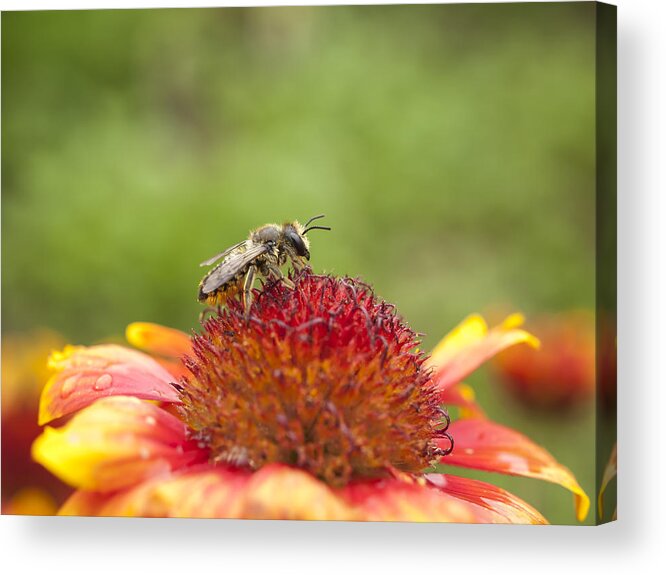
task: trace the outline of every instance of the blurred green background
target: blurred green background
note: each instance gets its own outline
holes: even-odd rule
[[[188,330],[197,325],[196,286],[203,272],[197,263],[245,237],[252,226],[325,213],[334,231],[311,234],[314,270],[361,276],[397,307],[430,347],[467,314],[501,307],[530,314],[594,306],[595,94],[595,16],[593,3],[156,10],[5,13],[2,19],[2,304],[4,334],[47,325],[79,344],[122,335],[126,324],[138,320],[154,321]],[[594,498],[594,421],[591,405],[573,415],[543,418],[515,406],[489,381],[490,371],[483,370],[470,379],[490,416],[528,434],[573,470],[585,490]],[[558,487],[536,481],[496,476],[492,480],[525,498],[555,523],[575,522],[571,495]]]

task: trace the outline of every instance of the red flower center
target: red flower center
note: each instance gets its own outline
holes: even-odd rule
[[[238,300],[229,301],[225,310],[208,320],[193,341],[194,357],[185,360],[192,376],[182,382],[183,415],[193,438],[209,449],[211,460],[257,469],[270,462],[280,462],[301,467],[334,486],[343,486],[353,478],[378,476],[392,468],[415,473],[425,470],[441,452],[434,441],[445,433],[446,422],[430,383],[430,373],[423,365],[427,355],[417,349],[418,337],[397,315],[395,307],[375,297],[369,287],[357,280],[315,275],[307,271],[293,276],[294,290],[279,282],[269,283],[256,296],[248,318]]]

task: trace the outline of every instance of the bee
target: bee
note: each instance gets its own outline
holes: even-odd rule
[[[199,285],[198,300],[213,308],[223,306],[229,299],[241,294],[245,310],[248,314],[251,304],[252,287],[258,274],[268,279],[273,278],[281,280],[288,286],[293,288],[293,282],[284,276],[280,268],[289,260],[297,271],[302,269],[310,258],[309,242],[305,235],[313,229],[330,230],[332,228],[316,225],[310,227],[311,223],[325,216],[322,214],[311,218],[303,225],[296,221],[281,224],[268,224],[250,232],[247,239],[201,263],[200,266],[208,266],[222,260],[204,276]]]

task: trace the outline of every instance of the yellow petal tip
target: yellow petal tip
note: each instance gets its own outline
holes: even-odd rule
[[[535,349],[539,349],[541,347],[541,343],[539,339],[535,336],[529,333],[530,332],[525,332],[526,336],[525,343]]]
[[[522,326],[525,322],[525,316],[521,313],[516,313],[509,315],[502,323],[502,327],[506,329],[511,329],[516,328]]]
[[[125,334],[126,339],[128,342],[136,347],[141,347],[141,344],[144,343],[144,335],[148,324],[144,322],[133,322],[126,327]]]
[[[583,522],[586,518],[588,514],[590,506],[590,499],[581,489],[580,493],[576,493],[575,496],[576,515],[579,522]]]
[[[179,330],[172,328],[149,322],[133,322],[126,327],[125,334],[126,339],[132,346],[156,355],[169,357],[178,358],[187,353],[191,350],[190,336]]]
[[[54,381],[54,375],[47,382],[42,390],[40,397],[38,411],[38,425],[41,426],[56,418],[51,409],[51,396],[50,392]]]

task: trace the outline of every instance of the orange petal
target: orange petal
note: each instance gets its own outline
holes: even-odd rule
[[[447,485],[443,486],[437,478],[428,483],[424,478],[414,479],[407,476],[352,483],[341,491],[334,491],[307,472],[278,464],[267,465],[257,472],[221,467],[205,465],[152,479],[137,486],[112,495],[81,491],[74,494],[59,511],[60,515],[76,515],[272,519],[459,522],[470,523],[545,523],[545,519],[528,505],[510,494],[491,485],[447,476]]]
[[[360,514],[362,520],[373,521],[443,522],[476,523],[478,517],[470,505],[463,501],[428,485],[424,478],[420,480],[402,477],[353,483],[346,487],[343,492],[348,501]]]
[[[506,348],[519,343],[526,343],[534,347],[540,346],[537,338],[525,331],[517,328],[523,321],[521,314],[515,314],[508,317],[501,325],[489,330],[485,320],[479,315],[471,315],[445,337],[434,349],[429,360],[429,365],[434,368],[433,383],[441,392],[453,384],[459,382],[496,354]]]
[[[89,347],[67,346],[63,352],[53,353],[49,359],[49,366],[56,372],[49,380],[42,391],[39,410],[39,424],[42,425],[52,420],[79,410],[100,398],[110,396],[125,395],[152,400],[180,403],[179,394],[169,383],[175,380],[173,376],[146,354],[119,346],[110,344]]]
[[[76,491],[61,507],[58,514],[68,516],[160,517],[215,517],[214,513],[219,511],[225,489],[234,484],[230,481],[225,481],[225,470],[217,470],[205,464],[203,471],[191,469],[179,474],[165,475],[151,479],[129,488],[115,492],[105,493],[82,490]],[[231,518],[238,517],[231,509],[227,509],[227,514],[217,516]],[[229,502],[233,501],[233,497],[226,497]]]
[[[426,476],[429,482],[446,493],[469,503],[476,509],[475,515],[478,523],[545,524],[549,523],[540,513],[524,501],[512,494],[491,484],[471,479],[451,475],[437,474],[430,474]]]
[[[151,354],[162,356],[166,358],[178,359],[192,351],[191,342],[190,337],[184,332],[152,323],[144,322],[136,322],[129,325],[126,329],[126,338],[130,344]]]
[[[358,519],[353,509],[329,487],[307,472],[283,465],[273,464],[264,467],[253,475],[247,485],[244,499],[243,516],[247,518],[260,519],[337,520],[350,520]]]
[[[66,425],[57,429],[49,427],[33,442],[32,452],[33,458],[62,480],[73,487],[99,491],[112,491],[134,484],[149,477],[183,466],[204,455],[187,444],[185,433],[186,427],[180,420],[153,404],[136,398],[119,396],[101,399],[76,414]]]
[[[57,505],[50,493],[43,489],[32,487],[27,487],[20,490],[8,501],[2,503],[2,515],[22,515],[47,516],[56,514]]]
[[[602,481],[598,497],[598,509],[599,517],[603,519],[603,497],[609,483],[617,474],[617,445],[614,445],[611,455],[603,474]]]
[[[192,352],[190,337],[185,333],[178,330],[147,322],[134,322],[126,327],[126,338],[130,344],[152,355],[156,361],[177,379],[190,375],[180,358]]]
[[[77,490],[69,497],[57,512],[58,515],[67,516],[103,516],[100,512],[104,505],[114,498],[114,493],[109,494],[90,491]]]
[[[256,472],[223,467],[212,467],[206,464],[193,469],[150,480],[138,486],[107,497],[96,493],[78,492],[59,510],[62,515],[92,514],[96,515],[117,516],[277,519],[323,520],[327,519],[348,520],[356,518],[354,511],[328,487],[306,472],[278,464],[268,465]]]
[[[60,510],[60,515],[75,515],[82,514],[104,516],[205,518],[241,518],[242,500],[238,498],[247,479],[247,473],[235,471],[224,468],[214,468],[205,464],[194,469],[155,478],[121,492],[104,497],[103,494],[80,492],[71,498]]]
[[[577,482],[572,472],[557,462],[547,451],[516,431],[484,419],[463,419],[452,423],[448,430],[454,439],[455,445],[453,452],[441,459],[440,463],[494,472],[540,479],[559,484],[574,493],[577,518],[583,522],[589,510],[590,500]],[[448,440],[443,441],[443,449],[448,445]]]
[[[278,464],[268,465],[256,472],[206,464],[152,479],[136,486],[111,495],[81,491],[74,494],[59,511],[61,515],[140,516],[147,517],[201,517],[268,519],[397,521],[430,521],[475,522],[477,517],[488,517],[481,508],[427,485],[425,480],[388,479],[353,484],[342,490],[335,491],[305,471]]]

